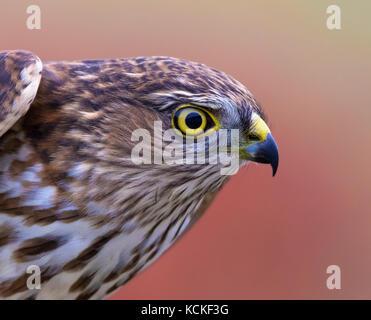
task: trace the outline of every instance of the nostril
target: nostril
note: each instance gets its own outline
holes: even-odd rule
[[[249,141],[259,141],[261,140],[260,137],[259,137],[255,134],[254,133],[250,133],[248,136]]]

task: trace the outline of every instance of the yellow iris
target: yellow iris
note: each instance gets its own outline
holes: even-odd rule
[[[210,132],[218,128],[217,122],[213,116],[210,112],[202,108],[189,105],[183,105],[176,110],[173,116],[172,121],[173,128],[175,129],[183,135],[194,136],[199,136]]]

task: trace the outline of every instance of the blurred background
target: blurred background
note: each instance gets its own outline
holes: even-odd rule
[[[371,1],[337,1],[294,1],[173,1],[95,1],[2,0],[0,14],[0,49],[25,49],[33,51],[43,60],[62,60],[107,58],[149,55],[166,55],[201,62],[229,73],[247,86],[264,108],[271,128],[280,150],[280,165],[277,176],[272,179],[270,167],[253,164],[233,176],[203,217],[180,241],[151,266],[113,295],[111,299],[337,299],[371,298],[371,26]],[[341,30],[329,30],[326,26],[326,7],[336,3],[341,9]],[[31,3],[41,7],[41,30],[30,30],[26,28],[27,8]],[[341,267],[341,290],[328,290],[326,268],[333,264]]]

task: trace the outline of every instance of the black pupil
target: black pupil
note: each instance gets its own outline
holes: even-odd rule
[[[200,127],[202,123],[202,118],[199,113],[194,112],[190,112],[186,117],[185,122],[187,126],[188,127],[192,129],[196,129]]]

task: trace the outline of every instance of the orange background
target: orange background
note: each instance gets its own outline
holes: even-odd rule
[[[333,1],[128,1],[21,1],[2,0],[0,14],[0,49],[28,49],[39,55],[42,60],[59,60],[124,57],[144,55],[168,55],[201,62],[227,72],[246,85],[262,104],[280,149],[280,166],[277,176],[272,179],[270,167],[253,165],[240,171],[218,196],[205,215],[188,234],[155,263],[111,297],[117,299],[188,299],[355,298],[371,298],[371,167],[370,93],[371,75],[371,3],[367,1],[335,1],[342,8],[342,30],[329,31],[326,27],[326,9]],[[342,272],[341,290],[328,290],[326,286],[326,267],[333,264],[339,265]],[[32,3],[41,7],[42,30],[26,29],[26,9]]]

